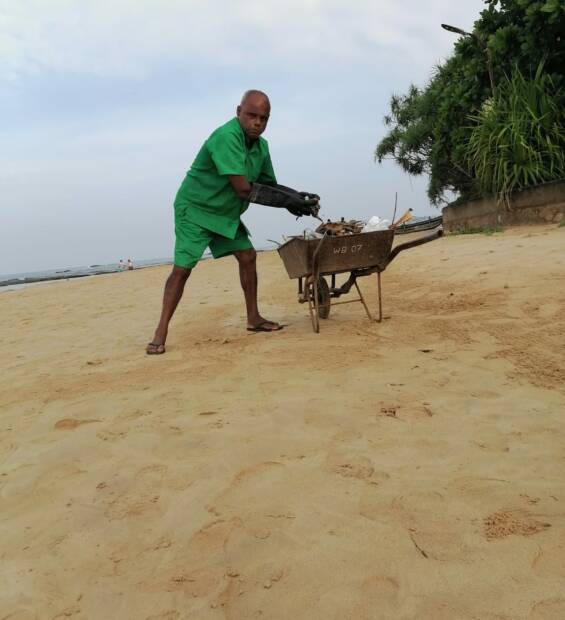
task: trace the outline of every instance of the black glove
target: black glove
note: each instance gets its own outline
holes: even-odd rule
[[[316,201],[314,205],[311,208],[309,215],[313,217],[318,217],[320,207],[319,203],[320,199],[319,195],[309,192],[298,192],[301,197],[306,201],[310,201],[312,200]]]
[[[300,196],[301,196],[305,199],[314,199],[318,201],[319,203],[320,197],[320,196],[314,193],[308,192],[298,192]]]
[[[253,182],[251,191],[248,198],[249,202],[280,208],[285,208],[295,216],[310,215],[317,214],[319,207],[319,197],[304,192],[300,193],[295,190],[281,185],[269,186]]]
[[[274,186],[279,189],[301,196],[303,200],[315,200],[319,202],[320,196],[314,193],[310,192],[298,191],[288,187],[279,184]]]

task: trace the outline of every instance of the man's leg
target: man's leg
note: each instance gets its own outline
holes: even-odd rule
[[[190,221],[188,217],[186,208],[175,208],[175,244],[173,268],[165,284],[161,317],[152,341],[147,345],[146,352],[150,354],[160,354],[165,353],[165,344],[168,332],[169,323],[183,294],[185,285],[193,267],[195,267],[214,235],[209,231]]]
[[[252,248],[233,252],[239,264],[240,280],[245,298],[247,313],[247,325],[248,329],[260,328],[260,331],[276,331],[282,328],[278,323],[266,320],[260,314],[258,310],[257,295],[257,285],[258,281],[256,267],[256,251]]]
[[[147,345],[146,352],[149,354],[161,354],[165,352],[165,344],[167,336],[169,323],[182,296],[186,282],[192,270],[174,265],[173,269],[166,282],[164,291],[162,311],[159,323],[152,341]]]

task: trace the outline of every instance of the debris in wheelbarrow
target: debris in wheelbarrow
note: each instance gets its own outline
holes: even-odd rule
[[[349,234],[356,234],[361,232],[366,222],[359,220],[351,220],[347,221],[342,217],[340,222],[333,222],[328,219],[327,222],[323,223],[317,227],[315,232],[321,234],[326,234],[329,236],[343,236]]]
[[[301,237],[294,237],[278,247],[279,254],[291,279],[298,279],[298,303],[308,303],[313,329],[318,334],[320,325],[319,319],[328,318],[331,306],[345,303],[362,302],[369,320],[373,320],[356,279],[376,273],[378,282],[379,323],[382,318],[381,274],[400,252],[437,239],[442,236],[443,232],[440,226],[429,234],[393,247],[396,223],[390,229],[364,233],[329,234],[327,231],[321,239]],[[353,300],[334,302],[332,300],[350,292],[355,287],[359,297]],[[336,275],[349,272],[349,278],[340,286],[336,286]],[[410,216],[408,211],[399,221],[406,221]],[[328,284],[324,276],[331,276],[331,285]]]
[[[403,225],[412,218],[412,209],[408,209],[397,221],[390,224],[388,220],[374,216],[367,220],[353,220],[346,221],[343,216],[339,222],[328,219],[320,225],[314,230],[308,228],[304,229],[303,234],[299,235],[283,236],[283,241],[287,241],[294,238],[315,239],[320,239],[325,236],[332,237],[338,237],[355,234],[386,230],[396,230],[398,226]],[[278,246],[283,245],[275,240],[270,240]]]
[[[354,219],[347,221],[342,217],[340,222],[333,222],[329,219],[324,223],[320,224],[314,232],[332,237],[353,234],[358,234],[364,232],[371,232],[390,229],[393,230],[399,226],[412,219],[412,209],[408,209],[397,221],[390,224],[388,220],[381,219],[377,216],[373,216],[367,221]]]

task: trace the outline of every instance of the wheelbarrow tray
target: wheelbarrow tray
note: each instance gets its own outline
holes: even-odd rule
[[[331,237],[325,237],[316,259],[318,275],[338,274],[351,271],[375,268],[380,271],[384,270],[389,261],[394,237],[394,230],[384,230],[350,235]],[[322,240],[318,239],[305,239],[301,237],[295,237],[279,247],[278,251],[288,274],[291,279],[305,277],[311,274],[314,254]]]

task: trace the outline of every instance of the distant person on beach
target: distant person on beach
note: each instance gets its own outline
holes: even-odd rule
[[[134,268],[133,260],[130,258],[128,258],[127,266],[128,270],[133,270]]]
[[[259,313],[257,299],[256,252],[250,240],[248,231],[239,218],[251,202],[286,209],[295,216],[317,215],[319,207],[319,196],[306,192],[299,192],[277,184],[266,140],[260,137],[266,128],[270,113],[270,102],[266,93],[252,89],[244,94],[235,117],[214,131],[200,149],[177,194],[174,205],[175,221],[175,238],[174,265],[165,285],[161,316],[152,341],[147,345],[146,354],[163,354],[170,321],[181,298],[187,279],[208,246],[215,259],[234,254],[239,264],[240,283],[243,289],[247,312],[247,330],[253,332],[271,332],[280,330],[283,326],[276,322],[266,319]]]
[[[119,266],[118,264],[120,270],[124,270],[126,269],[126,265],[123,260],[124,259],[120,259],[119,264]]]

